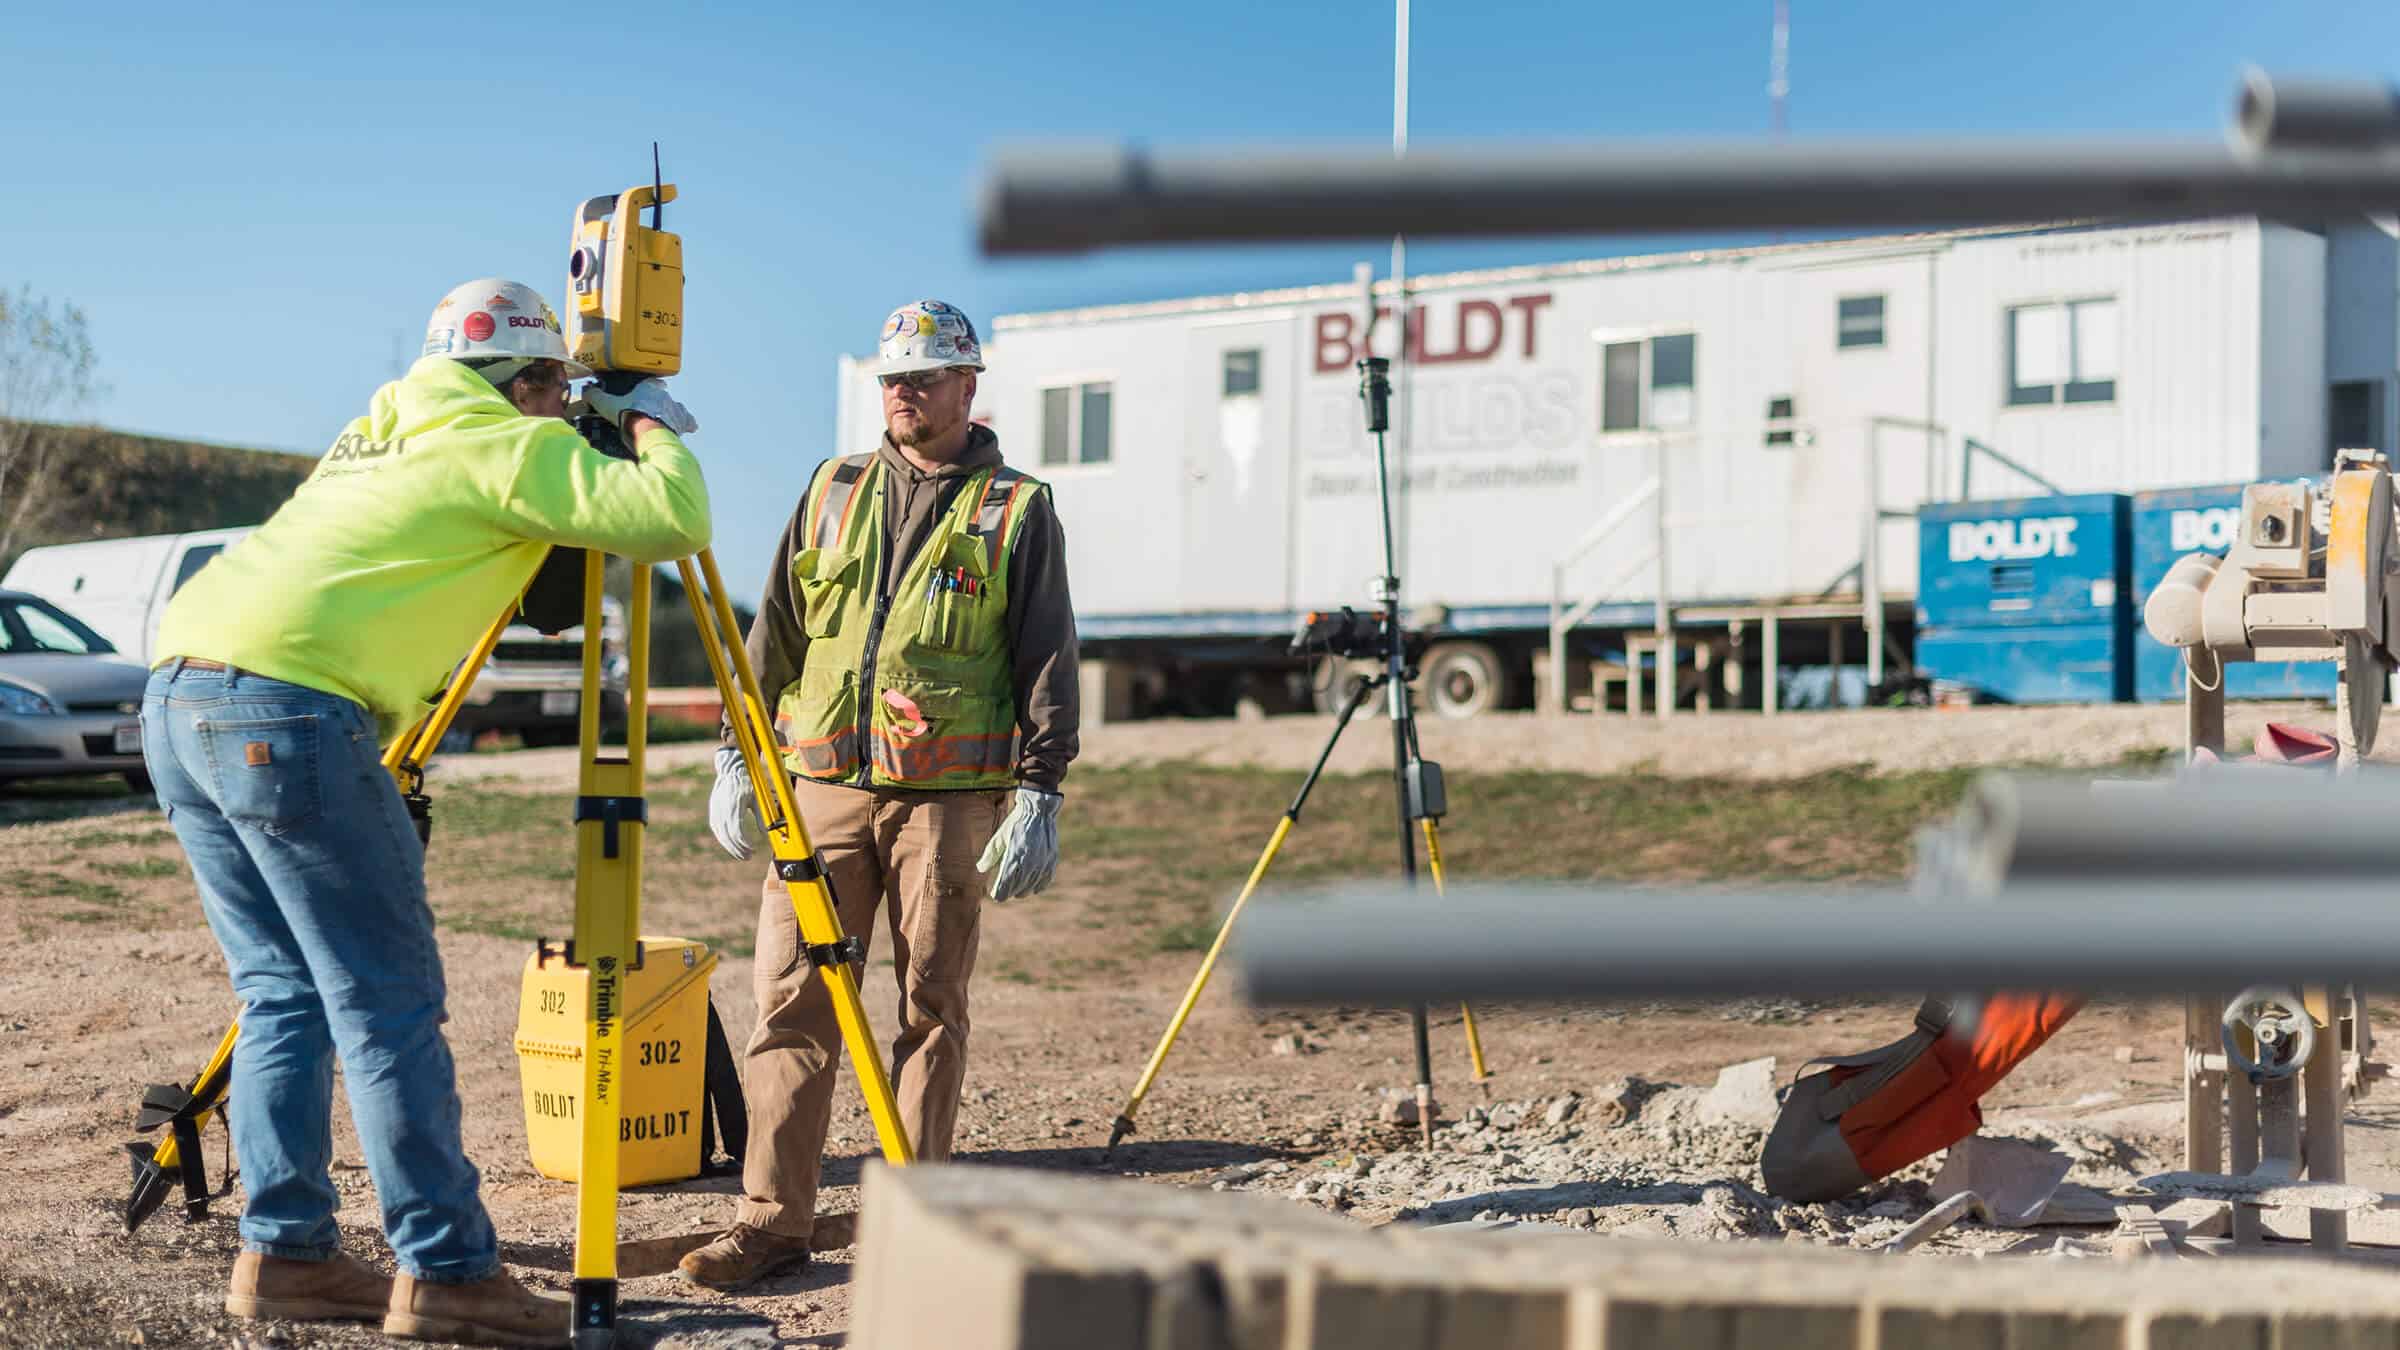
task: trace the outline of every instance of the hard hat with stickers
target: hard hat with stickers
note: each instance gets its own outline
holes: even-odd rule
[[[979,371],[985,369],[979,339],[966,313],[942,301],[927,299],[904,305],[888,316],[881,331],[878,359],[870,365],[870,373],[878,376],[958,367]]]
[[[481,278],[455,287],[439,302],[430,318],[422,353],[463,360],[487,357],[554,360],[564,363],[571,378],[588,378],[593,371],[569,356],[559,320],[538,292],[519,283],[498,278]]]

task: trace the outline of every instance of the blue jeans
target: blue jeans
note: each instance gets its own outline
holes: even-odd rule
[[[445,986],[424,886],[423,853],[392,778],[379,762],[375,722],[362,706],[345,698],[240,671],[187,668],[179,657],[153,671],[142,707],[143,752],[158,798],[193,866],[208,923],[225,954],[241,1007],[229,1098],[229,1127],[247,1198],[239,1229],[246,1249],[285,1258],[324,1260],[337,1250],[337,1195],[330,1181],[333,1066],[337,1054],[388,1240],[403,1270],[422,1281],[463,1284],[499,1271],[495,1233],[478,1195],[479,1174],[463,1153],[454,1065],[443,1035]]]

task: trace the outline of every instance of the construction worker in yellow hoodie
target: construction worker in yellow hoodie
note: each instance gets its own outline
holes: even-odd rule
[[[502,1266],[474,1167],[463,1152],[454,1065],[443,1035],[445,988],[417,836],[378,750],[415,722],[476,637],[526,589],[551,545],[591,547],[646,562],[685,558],[708,545],[711,516],[700,468],[679,437],[697,426],[656,380],[618,396],[588,392],[586,405],[619,423],[634,459],[598,455],[567,422],[569,383],[592,373],[569,358],[556,316],[532,288],[491,277],[454,288],[434,310],[421,358],[344,429],[290,501],[186,584],[164,614],[142,712],[144,755],[160,801],[187,854],[241,1004],[228,1122],[246,1197],[226,1311],[238,1317],[378,1320],[390,1336],[494,1344],[561,1344],[569,1334],[568,1302],[526,1290]],[[399,1276],[391,1280],[339,1248],[330,1176],[332,1071],[337,1058]]]

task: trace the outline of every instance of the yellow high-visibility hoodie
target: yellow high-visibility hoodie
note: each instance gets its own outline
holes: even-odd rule
[[[205,659],[355,700],[373,712],[386,745],[419,718],[448,675],[498,615],[521,595],[551,544],[589,547],[651,563],[687,557],[708,545],[711,516],[698,462],[673,432],[654,427],[639,439],[636,462],[600,456],[565,421],[521,415],[483,376],[451,359],[432,355],[377,391],[366,416],[351,421],[302,486],[265,524],[208,564],[172,598],[153,648],[159,663],[176,656]]]

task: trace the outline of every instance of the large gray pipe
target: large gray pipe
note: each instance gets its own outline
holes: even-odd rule
[[[1975,782],[1948,831],[1951,842],[1976,858],[1976,872],[1989,886],[2085,882],[2093,887],[2174,880],[2241,882],[2273,894],[2331,879],[2387,884],[2400,896],[2400,778],[2381,770],[2340,778],[2285,767],[2214,767],[2179,782],[2092,783],[1994,773]]]
[[[1915,896],[1831,888],[1705,892],[1671,889],[1455,886],[1438,906],[1406,888],[1351,889],[1319,902],[1274,902],[1253,910],[1236,940],[1236,960],[1255,1001],[1361,1003],[1750,992],[1825,993],[2019,986],[2162,992],[2312,978],[2372,982],[2400,977],[2400,778],[2381,770],[2337,777],[2285,769],[2222,769],[2176,781],[2081,783],[1991,775],[1977,782],[1951,824],[1922,838]]]
[[[2272,981],[2322,980],[2388,987],[2400,982],[2400,912],[2389,881],[2267,886],[2119,882],[2015,888],[1986,903],[1946,905],[1881,893],[1812,890],[1719,892],[1452,885],[1443,900],[1396,886],[1345,890],[1318,901],[1288,899],[1251,907],[1235,936],[1233,958],[1249,1000],[1259,1005],[1334,1004],[1358,1006],[1765,993],[1819,995],[2000,988],[2175,993]]]
[[[1451,236],[1961,225],[2103,217],[2170,218],[2262,214],[2305,219],[2351,213],[2400,211],[2400,155],[2369,152],[2400,140],[2390,89],[2361,83],[2272,81],[2255,75],[2242,93],[2236,120],[2261,154],[2203,141],[2088,140],[1639,143],[1576,149],[1424,149],[1397,160],[1384,150],[1199,153],[1107,148],[1002,151],[980,194],[982,247],[994,254],[1069,252],[1111,245]]]
[[[2385,82],[2371,79],[2319,80],[2275,79],[2258,70],[2247,72],[2236,110],[2236,124],[2245,143],[2256,149],[2313,148],[2369,149],[2400,144],[2400,90]]]

